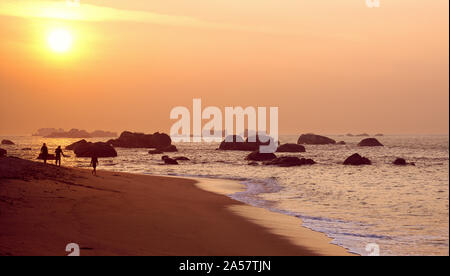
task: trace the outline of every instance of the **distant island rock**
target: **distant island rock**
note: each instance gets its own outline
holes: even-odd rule
[[[330,138],[324,136],[313,134],[309,133],[311,134],[302,134],[298,139],[297,144],[302,144],[317,145],[336,144],[336,141]]]
[[[317,163],[315,161],[311,159],[301,158],[294,156],[282,156],[284,157],[279,157],[269,161],[265,162],[264,161],[264,165],[270,165],[282,167],[291,167],[295,166],[312,165]]]
[[[117,137],[117,133],[113,132],[98,130],[95,131],[90,133],[85,130],[73,129],[70,130],[66,132],[65,131],[59,132],[53,132],[49,134],[44,136],[46,138],[98,138],[113,137]]]
[[[366,133],[362,133],[362,134],[355,135],[358,137],[369,137],[370,135]]]
[[[286,143],[288,144],[283,144],[278,147],[277,152],[284,152],[293,153],[306,152],[306,150],[304,146],[302,145],[290,143]]]
[[[368,138],[364,139],[358,143],[358,146],[363,147],[367,147],[384,146],[375,138]]]
[[[96,157],[100,158],[105,157],[117,157],[117,153],[115,149],[110,145],[106,143],[102,142],[92,143],[87,141],[83,139],[70,145],[65,148],[68,150],[73,150],[77,158],[78,157]]]
[[[107,143],[115,147],[128,148],[155,148],[163,152],[173,152],[177,151],[176,146],[171,144],[173,142],[168,134],[162,133],[157,132],[153,134],[134,133],[127,131],[121,133],[118,139],[113,139],[108,141]]]
[[[0,148],[0,157],[3,157],[7,155],[7,151],[4,149]]]
[[[361,165],[371,165],[371,162],[368,158],[364,157],[363,157],[357,153],[355,153],[346,159],[343,164],[346,165],[352,165],[356,166]]]
[[[5,139],[1,141],[1,144],[4,145],[15,145],[15,143],[10,140]]]
[[[60,128],[59,129],[53,128],[40,128],[42,129],[38,129],[36,133],[32,134],[32,136],[40,136],[44,137],[49,135],[53,133],[60,133],[64,132],[64,129]]]

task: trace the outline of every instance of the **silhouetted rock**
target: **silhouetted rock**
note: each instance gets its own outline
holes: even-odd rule
[[[3,157],[7,155],[7,151],[4,149],[0,148],[0,157]]]
[[[100,130],[96,130],[90,133],[91,138],[92,137],[99,138],[113,137],[117,137],[117,133],[115,132],[106,131]]]
[[[118,156],[116,151],[113,147],[106,143],[102,142],[93,143],[89,142],[85,142],[87,143],[80,143],[73,148],[74,154],[75,152],[76,157],[96,157],[100,158],[105,157],[114,157]]]
[[[367,138],[365,139],[364,139],[358,143],[358,146],[366,147],[383,146],[376,138]]]
[[[361,134],[355,135],[358,137],[369,137],[370,135],[366,133]]]
[[[22,151],[30,151],[33,149],[29,148],[22,148]]]
[[[149,150],[149,152],[147,153],[152,154],[161,154],[165,152],[155,149],[153,150]]]
[[[167,156],[163,156],[162,160],[163,160],[165,164],[172,165],[178,165],[179,163],[175,160]]]
[[[292,153],[299,152],[306,152],[306,150],[304,146],[299,144],[287,143],[288,144],[283,144],[278,147],[277,152],[288,152]]]
[[[336,144],[341,145],[346,145],[346,142],[344,141],[340,141]]]
[[[15,145],[15,143],[10,140],[5,139],[3,140],[2,140],[1,144],[4,145]]]
[[[304,144],[317,145],[334,144],[337,142],[336,141],[330,138],[324,136],[312,134],[302,134],[298,139],[297,144]]]
[[[186,157],[182,156],[178,156],[180,157],[174,157],[173,159],[177,161],[190,161],[190,159]]]
[[[160,150],[169,147],[171,144],[171,139],[169,135],[162,133],[157,132],[153,134],[135,133],[130,132],[126,131],[120,135],[118,139],[113,139],[108,141],[107,143],[115,147],[130,148],[156,148]]]
[[[316,163],[316,162],[311,159],[300,158],[295,156],[282,156],[284,157],[279,157],[267,162],[264,162],[264,165],[271,165],[283,167],[303,166],[304,165],[312,165]]]
[[[54,154],[48,154],[46,160],[55,160],[56,158]],[[42,152],[41,155],[40,153],[37,159],[41,160],[45,160],[43,158]]]
[[[241,136],[237,135],[230,135],[225,138],[221,143],[219,147],[219,150],[230,150],[251,151],[256,151],[257,149],[257,145],[255,144],[250,144],[246,143],[244,139]]]
[[[76,129],[72,129],[67,132],[55,132],[45,136],[45,138],[91,138],[91,136],[87,131],[83,130]]]
[[[403,166],[410,165],[415,166],[415,163],[411,162],[411,163],[406,162],[406,160],[402,158],[397,158],[393,163],[394,165]]]
[[[351,137],[355,136],[354,135],[350,133],[349,133],[347,134],[346,135],[346,136]]]
[[[276,155],[272,153],[261,153],[258,151],[254,151],[247,156],[245,160],[254,161],[263,161],[272,160],[276,158]]]
[[[343,164],[346,165],[371,165],[371,161],[367,158],[360,156],[357,152],[346,159]]]
[[[66,150],[74,150],[75,147],[79,145],[85,144],[89,143],[87,141],[83,139],[83,140],[78,141],[74,143],[72,143],[72,144],[65,147]]]

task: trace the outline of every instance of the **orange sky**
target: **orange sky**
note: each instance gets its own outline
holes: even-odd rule
[[[449,121],[449,0],[381,0],[381,7],[368,9],[364,0],[189,0],[157,0],[153,1],[123,0],[82,0],[75,16],[42,12],[55,3],[64,5],[64,0],[44,1],[0,0],[0,135],[29,134],[40,127],[54,127],[152,132],[158,130],[168,132],[172,122],[169,118],[170,109],[179,105],[191,107],[194,96],[202,99],[204,105],[227,106],[279,106],[279,132],[296,134],[310,132],[329,134],[338,133],[422,133],[447,134]],[[74,35],[74,44],[69,52],[62,54],[53,53],[46,43],[48,30],[62,26]]]

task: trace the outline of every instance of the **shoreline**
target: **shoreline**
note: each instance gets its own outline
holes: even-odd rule
[[[299,219],[244,204],[220,193],[221,185],[209,185],[215,180],[145,175],[100,171],[98,177],[92,176],[89,170],[76,168],[60,168],[22,159],[6,157],[0,159],[0,225],[0,255],[67,255],[65,245],[74,241],[81,246],[81,255],[185,255],[190,256],[227,255],[250,256],[275,255],[351,255],[344,248],[328,243],[332,240],[324,234],[300,226]],[[205,185],[216,191],[205,190],[200,187]],[[216,181],[223,184],[226,180]]]

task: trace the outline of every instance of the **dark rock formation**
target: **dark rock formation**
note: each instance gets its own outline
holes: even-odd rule
[[[85,144],[89,143],[87,141],[83,139],[83,140],[78,141],[72,144],[65,147],[66,150],[74,150],[75,147],[79,145]]]
[[[162,133],[157,132],[153,134],[134,133],[126,131],[121,134],[119,138],[110,140],[107,143],[115,147],[130,148],[152,148],[163,149],[171,146],[171,139],[169,135]]]
[[[297,144],[304,144],[317,145],[334,144],[337,142],[336,141],[330,138],[323,136],[312,134],[302,134],[298,139]]]
[[[76,157],[96,157],[100,158],[105,157],[114,157],[118,156],[116,151],[113,147],[106,143],[102,142],[93,143],[89,142],[85,142],[79,141],[79,143],[75,146],[73,148],[74,154],[75,152]]]
[[[163,156],[162,160],[163,160],[165,164],[172,165],[178,165],[179,163],[175,160],[167,156]]]
[[[377,139],[373,138],[368,138],[364,139],[358,143],[358,146],[364,146],[371,147],[378,146],[382,146],[384,145],[380,143]]]
[[[47,157],[46,161],[47,160],[55,160],[56,158],[54,154],[48,154]],[[40,154],[39,155],[37,159],[42,160],[43,160],[43,157],[42,153]]]
[[[36,133],[32,134],[32,136],[47,136],[53,133],[60,133],[64,132],[64,129],[60,128],[59,129],[53,128],[40,128],[42,129],[38,129]]]
[[[7,155],[7,151],[4,149],[0,148],[0,157],[3,157]]]
[[[336,144],[341,145],[346,145],[346,142],[344,141],[340,141]]]
[[[402,158],[397,158],[393,163],[394,165],[403,166],[410,165],[415,166],[415,163],[411,162],[411,163],[406,162],[406,160]]]
[[[271,165],[283,167],[301,166],[306,165],[312,165],[316,163],[316,162],[311,159],[300,158],[295,156],[282,156],[284,157],[279,157],[270,161],[266,162],[264,162],[264,165]]]
[[[10,140],[5,139],[3,140],[2,140],[1,144],[4,145],[15,145],[15,143]]]
[[[254,151],[247,156],[245,160],[254,161],[265,161],[272,160],[276,158],[277,158],[275,154],[271,153],[261,153],[258,151]]]
[[[288,152],[292,153],[299,152],[306,152],[306,150],[304,146],[303,145],[288,143],[286,144],[280,145],[277,150],[277,152]]]
[[[190,161],[190,159],[186,157],[182,156],[178,156],[180,157],[174,157],[173,159],[177,161]]]
[[[346,159],[343,164],[346,165],[371,165],[371,161],[367,158],[360,156],[357,152]]]
[[[153,150],[149,150],[149,152],[148,153],[153,155],[156,154],[162,154],[165,152],[155,149]]]

